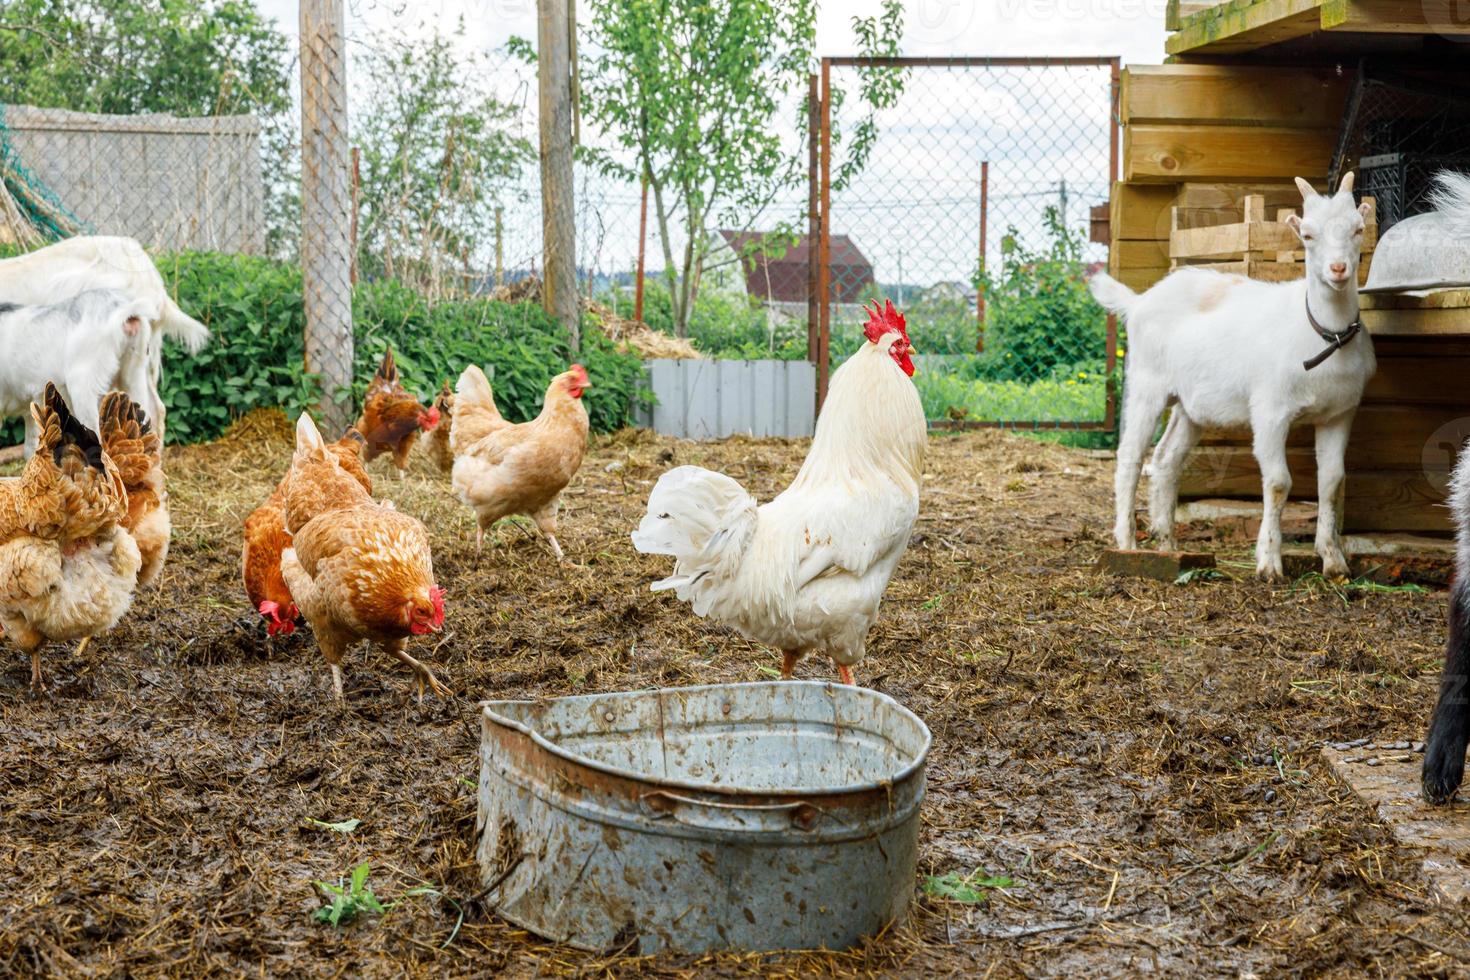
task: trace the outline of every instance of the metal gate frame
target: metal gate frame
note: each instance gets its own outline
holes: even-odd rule
[[[809,250],[808,293],[808,356],[817,369],[816,409],[818,416],[827,393],[830,368],[831,271],[830,266],[831,122],[831,68],[836,67],[879,68],[1110,67],[1110,127],[1109,200],[1118,178],[1120,150],[1120,57],[1047,57],[985,57],[981,56],[883,57],[838,56],[821,58],[820,75],[809,75],[808,98],[809,124],[809,237],[818,247]],[[1106,323],[1106,351],[1107,397],[1103,421],[1065,421],[929,420],[930,430],[954,430],[1000,428],[1048,429],[1075,431],[1113,431],[1117,424],[1116,350],[1118,337],[1116,316],[1109,313]]]

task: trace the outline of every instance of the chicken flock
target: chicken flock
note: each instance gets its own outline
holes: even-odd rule
[[[306,413],[297,420],[294,456],[274,490],[244,521],[241,573],[243,588],[269,639],[309,627],[331,672],[334,695],[343,699],[343,656],[360,641],[372,643],[412,671],[418,695],[451,693],[427,665],[408,654],[409,641],[444,629],[447,593],[434,576],[430,534],[419,520],[377,497],[365,464],[387,453],[400,480],[418,438],[477,521],[477,550],[495,521],[520,514],[534,521],[558,562],[566,559],[556,531],[560,495],[580,469],[590,428],[582,394],[593,386],[586,370],[576,363],[551,380],[538,417],[516,425],[500,415],[486,373],[471,364],[426,407],[407,390],[390,350],[368,388],[360,418],[341,438],[329,443]],[[786,678],[802,656],[816,652],[832,659],[842,682],[851,683],[880,601],[916,522],[927,425],[913,381],[912,349],[902,314],[889,303],[871,308],[863,345],[834,373],[808,455],[791,486],[763,505],[731,478],[696,466],[678,466],[659,478],[631,542],[638,551],[674,558],[672,573],[651,587],[673,592],[696,612],[782,652]],[[120,391],[101,398],[97,433],[82,424],[55,387],[48,384],[41,401],[31,407],[40,442],[19,478],[0,480],[0,631],[31,659],[32,690],[45,690],[39,652],[47,642],[85,642],[115,626],[127,612],[137,589],[157,582],[166,558],[170,532],[160,441],[142,408]]]

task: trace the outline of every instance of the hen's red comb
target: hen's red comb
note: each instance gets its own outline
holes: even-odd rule
[[[870,318],[864,325],[864,332],[870,342],[876,343],[883,334],[895,330],[907,339],[906,322],[904,315],[895,308],[890,300],[886,299],[881,310],[876,300],[871,308],[864,306],[864,310],[870,314]]]

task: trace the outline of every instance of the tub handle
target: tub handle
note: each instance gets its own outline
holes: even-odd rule
[[[747,804],[710,801],[685,796],[666,790],[658,790],[640,795],[640,802],[645,812],[657,819],[671,817],[680,823],[693,827],[723,829],[779,831],[789,828],[805,831],[813,828],[823,813],[820,807],[805,801],[774,804]],[[690,819],[694,814],[704,810],[712,819]]]

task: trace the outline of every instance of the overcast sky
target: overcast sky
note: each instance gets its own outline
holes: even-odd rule
[[[875,265],[880,282],[968,280],[978,251],[979,159],[990,160],[989,262],[996,262],[1000,237],[1008,226],[1019,227],[1022,237],[1039,241],[1042,208],[1067,202],[1068,223],[1077,228],[1086,220],[1086,206],[1105,198],[1107,155],[1106,71],[1048,73],[1005,71],[971,73],[926,71],[911,75],[901,105],[881,115],[882,148],[862,180],[833,200],[833,231],[850,234]],[[904,55],[1120,56],[1124,63],[1160,63],[1163,53],[1165,0],[905,0]],[[510,36],[536,38],[535,0],[347,0],[348,35],[362,42],[375,34],[450,31],[462,20],[467,49],[497,51]],[[636,189],[579,178],[579,262],[608,272],[628,269],[636,249]],[[819,6],[817,53],[827,56],[853,53],[852,17],[877,14],[881,0],[828,1]],[[506,207],[506,256],[510,266],[528,263],[539,249],[539,214],[534,202],[534,166],[517,206]],[[256,0],[292,39],[297,35],[299,10],[296,0]],[[784,211],[800,211],[803,192],[784,204]],[[856,123],[855,100],[850,100],[848,124]],[[658,263],[656,246],[650,240],[651,265]],[[773,213],[764,224],[792,215]]]

